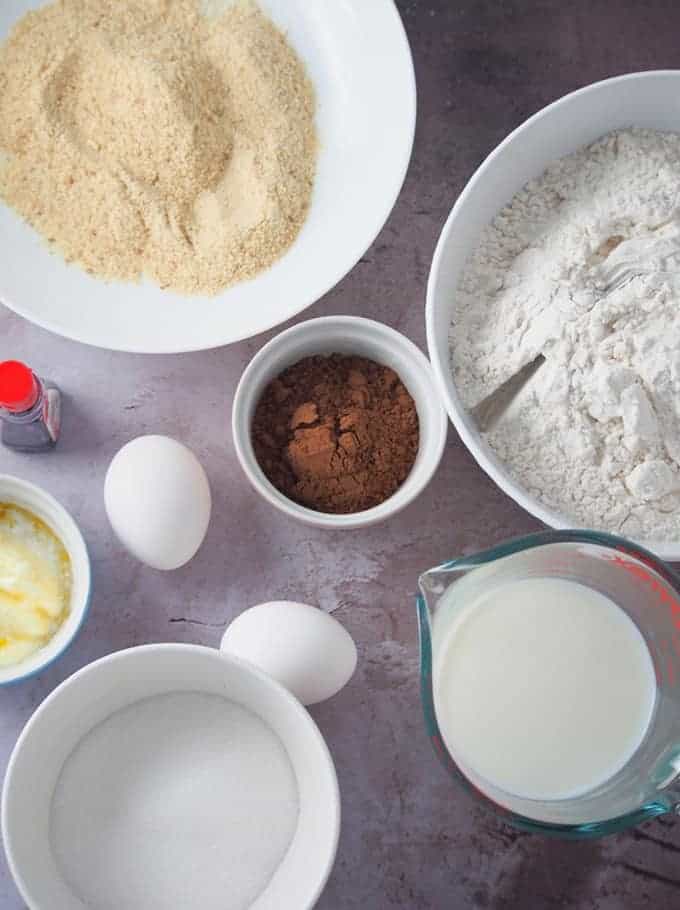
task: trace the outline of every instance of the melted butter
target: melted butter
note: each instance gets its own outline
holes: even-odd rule
[[[44,522],[28,511],[12,504],[0,503],[0,667],[10,666],[21,662],[49,642],[68,614],[71,590],[71,568],[69,556],[61,541]]]

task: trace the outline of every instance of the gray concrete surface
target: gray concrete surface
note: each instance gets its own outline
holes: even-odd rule
[[[536,528],[536,523],[505,496],[478,469],[452,430],[441,471],[419,502],[382,528],[333,535],[292,524],[264,504],[247,486],[236,463],[227,423],[232,394],[242,369],[266,338],[203,354],[147,358],[95,351],[54,337],[1,310],[0,355],[22,357],[61,383],[67,394],[63,441],[57,453],[43,458],[15,457],[0,451],[0,468],[48,486],[75,513],[91,546],[95,575],[93,614],[77,643],[57,666],[32,683],[0,691],[0,769],[4,767],[19,730],[35,707],[62,679],[86,663],[115,649],[152,641],[218,642],[223,626],[244,607],[273,598],[294,598],[334,609],[359,643],[361,662],[354,680],[339,697],[313,711],[336,759],[343,797],[344,821],[337,864],[319,910],[459,910],[463,908],[612,910],[680,907],[680,824],[664,819],[606,841],[568,844],[516,833],[450,784],[423,735],[418,696],[418,663],[413,594],[418,572],[442,560]],[[555,97],[597,79],[631,70],[678,66],[680,7],[674,0],[525,0],[398,0],[417,60],[420,112],[415,156],[402,196],[382,235],[349,277],[306,315],[361,313],[386,321],[424,345],[424,290],[434,243],[449,208],[476,165],[511,128]],[[214,489],[214,516],[204,548],[187,568],[166,576],[136,565],[112,538],[103,509],[102,484],[107,461],[125,440],[144,432],[164,432],[187,442],[202,458]],[[0,909],[18,910],[22,905],[0,858]]]

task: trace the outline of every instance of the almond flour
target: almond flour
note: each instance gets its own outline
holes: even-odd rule
[[[0,53],[0,197],[46,238],[65,258],[104,280],[138,280],[143,274],[162,287],[183,293],[211,295],[270,266],[292,244],[307,216],[314,182],[317,143],[314,125],[314,91],[301,63],[281,32],[248,0],[211,17],[203,15],[199,0],[60,0],[20,19]]]

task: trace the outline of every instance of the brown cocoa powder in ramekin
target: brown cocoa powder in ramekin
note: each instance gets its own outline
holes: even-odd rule
[[[406,479],[415,461],[419,444],[419,423],[415,402],[394,370],[363,357],[333,354],[307,357],[287,369],[266,387],[256,409],[252,426],[252,439],[256,457],[266,476],[277,489],[293,501],[318,511],[337,514],[358,512],[378,505],[390,497]]]

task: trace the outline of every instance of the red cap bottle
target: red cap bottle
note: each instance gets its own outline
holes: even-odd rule
[[[22,413],[30,410],[36,403],[40,395],[40,385],[31,369],[19,361],[6,361],[0,363],[0,408],[14,414]]]
[[[40,452],[54,448],[60,433],[61,395],[58,387],[41,379],[26,365],[18,361],[0,361],[0,439],[6,447],[22,452]]]

